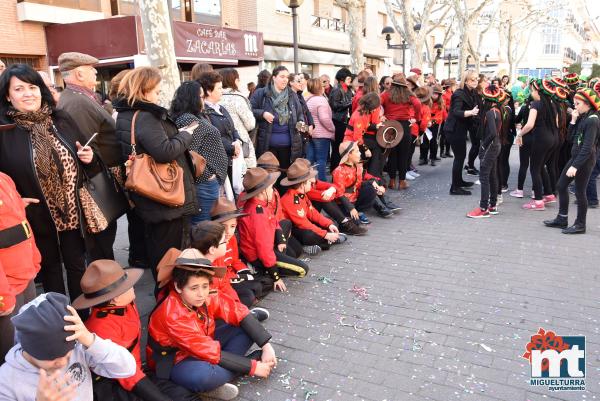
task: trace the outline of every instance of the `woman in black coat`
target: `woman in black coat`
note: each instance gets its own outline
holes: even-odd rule
[[[73,299],[81,294],[80,280],[85,270],[85,251],[86,223],[82,213],[79,190],[82,186],[83,168],[90,175],[98,172],[96,159],[90,146],[83,147],[85,136],[67,113],[55,109],[55,103],[49,90],[38,73],[26,64],[16,64],[9,67],[0,78],[0,124],[4,125],[0,137],[0,170],[12,178],[27,207],[26,213],[32,229],[25,228],[21,234],[29,236],[33,232],[38,247],[42,256],[41,277],[44,290],[66,294],[61,264],[65,265],[69,295]]]
[[[298,158],[302,157],[303,143],[302,136],[296,129],[297,122],[304,121],[301,106],[298,101],[297,95],[288,87],[289,72],[284,66],[278,66],[273,71],[271,82],[265,87],[256,90],[250,99],[253,112],[258,124],[257,144],[255,149],[257,158],[265,152],[270,151],[277,157],[281,168],[286,169]]]
[[[471,195],[470,191],[464,189],[464,187],[471,187],[474,183],[464,181],[462,177],[462,172],[466,154],[466,145],[467,133],[470,131],[474,132],[478,129],[479,121],[478,113],[479,109],[480,99],[476,89],[478,85],[478,74],[472,70],[468,70],[463,73],[460,89],[454,92],[451,99],[451,106],[446,120],[444,126],[444,131],[447,141],[450,145],[454,153],[454,158],[452,172],[452,181],[450,191],[450,195]]]
[[[118,114],[116,126],[117,135],[122,145],[122,155],[124,163],[131,153],[131,125],[134,114],[139,111],[135,123],[136,154],[148,153],[157,163],[167,163],[175,160],[183,170],[183,177],[185,196],[184,206],[178,207],[170,207],[130,191],[130,198],[134,205],[134,210],[144,223],[146,235],[146,246],[151,270],[156,277],[156,266],[168,249],[173,247],[180,249],[186,248],[189,243],[190,217],[198,213],[199,209],[195,193],[192,161],[188,150],[192,141],[191,132],[183,128],[179,131],[176,125],[169,117],[166,109],[158,105],[158,94],[160,90],[161,77],[158,69],[147,67],[139,67],[126,74],[119,87],[119,99],[113,104]]]
[[[339,146],[342,143],[350,115],[353,94],[350,86],[352,82],[352,74],[349,69],[344,67],[339,70],[335,76],[337,84],[331,91],[329,97],[329,101],[332,111],[332,117],[335,128],[335,137],[332,146],[332,150],[330,164],[330,171],[332,171],[338,166],[340,161]]]

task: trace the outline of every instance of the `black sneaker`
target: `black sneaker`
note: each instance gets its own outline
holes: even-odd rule
[[[391,201],[386,201],[385,204],[390,211],[395,212],[402,210],[402,208],[396,204]]]
[[[441,158],[440,158],[436,156],[435,155],[432,159],[432,160],[437,161],[441,161]]]
[[[359,236],[364,235],[368,232],[367,228],[360,226],[353,221],[355,220],[349,219],[345,222],[340,224],[340,231],[343,233],[350,235]]]
[[[569,227],[562,230],[563,235],[564,234],[583,234],[587,231],[585,225],[580,225],[582,224],[575,223],[575,224]]]
[[[471,192],[462,188],[451,188],[449,193],[451,194],[449,195],[471,195]]]
[[[469,188],[473,186],[474,184],[474,182],[467,181],[463,181],[460,185],[460,187],[467,188]]]
[[[430,160],[430,165],[432,166],[436,166],[435,160],[433,159]]]
[[[420,159],[418,165],[427,165],[428,163],[429,162],[425,159]]]
[[[338,238],[337,240],[332,243],[334,244],[341,244],[347,241],[347,236],[343,233],[339,233]]]
[[[474,176],[479,176],[479,170],[478,170],[475,168],[467,168],[467,175]]]
[[[588,203],[588,208],[592,208],[595,209],[599,207],[599,203]]]
[[[440,156],[442,157],[440,158],[447,158],[448,156],[444,153],[443,152]]]
[[[269,318],[270,314],[268,310],[264,308],[259,307],[255,307],[250,310],[250,311],[256,318],[257,320],[261,322],[266,320]]]
[[[446,152],[445,155],[445,157],[449,158],[453,158],[453,156],[450,152]]]

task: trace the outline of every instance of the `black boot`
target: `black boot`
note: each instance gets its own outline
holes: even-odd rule
[[[548,227],[560,228],[563,229],[568,227],[568,220],[567,216],[564,216],[558,215],[552,220],[546,220],[542,222]]]
[[[376,197],[374,202],[373,207],[377,213],[378,216],[385,218],[391,217],[394,213],[388,209],[383,203],[379,197]]]
[[[385,195],[378,195],[379,198],[382,202],[389,210],[393,212],[400,211],[401,209],[401,207],[400,207],[387,198]]]
[[[436,166],[435,160],[433,159],[430,160],[430,165],[432,166]]]
[[[564,234],[584,234],[586,231],[586,226],[583,224],[579,223],[575,223],[575,224],[569,227],[562,230],[563,235]]]
[[[453,156],[450,151],[451,150],[447,150],[445,154],[446,157],[449,158],[453,158]]]
[[[420,159],[418,165],[426,165],[428,164],[428,160],[426,159]]]
[[[450,191],[450,195],[471,195],[471,192],[460,187],[451,187]]]

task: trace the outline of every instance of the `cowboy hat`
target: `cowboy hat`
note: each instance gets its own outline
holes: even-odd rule
[[[382,148],[386,149],[390,149],[396,146],[401,140],[404,134],[404,130],[402,126],[399,121],[393,120],[386,120],[381,127],[377,130],[376,137],[377,142]]]
[[[211,211],[211,220],[215,222],[222,222],[239,217],[245,216],[248,214],[242,212],[241,209],[237,208],[233,202],[224,197],[220,197],[216,202]]]
[[[407,82],[405,77],[399,74],[395,74],[393,79],[392,84],[393,85],[404,87],[408,87],[408,82]]]
[[[349,154],[352,149],[358,145],[355,141],[343,141],[339,146],[340,161],[340,165],[344,163],[348,160]]]
[[[415,89],[414,93],[421,103],[427,103],[431,98],[431,89],[428,87],[419,87]]]
[[[260,167],[270,172],[285,171],[285,169],[280,168],[280,163],[276,156],[272,152],[268,151],[260,156],[257,160],[257,164],[256,167]]]
[[[164,287],[172,278],[172,272],[174,268],[177,268],[190,271],[200,271],[212,276],[219,278],[223,278],[226,272],[226,268],[213,266],[211,262],[202,255],[197,249],[189,248],[182,251],[175,248],[170,248],[157,265],[157,278],[158,288]]]
[[[442,86],[438,84],[437,84],[432,87],[432,92],[436,94],[440,94],[440,95],[444,93]]]
[[[285,186],[289,186],[297,184],[302,183],[313,178],[317,175],[317,171],[311,168],[310,163],[303,162],[301,159],[297,159],[287,170],[287,176],[281,180],[281,185]]]
[[[418,77],[415,75],[411,75],[406,78],[407,81],[412,83],[413,84],[418,88],[420,86],[418,82]]]
[[[83,294],[73,301],[72,306],[76,309],[86,309],[101,304],[121,295],[134,286],[137,281],[142,277],[144,270],[137,268],[124,269],[116,262],[112,260],[101,259],[93,262],[88,266],[80,282],[80,286],[82,290]]]
[[[240,200],[244,201],[257,195],[269,186],[274,184],[280,176],[281,172],[268,172],[264,169],[260,167],[248,169],[243,179],[244,192],[240,195]]]

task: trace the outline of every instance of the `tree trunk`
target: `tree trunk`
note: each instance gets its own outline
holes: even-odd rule
[[[160,99],[160,104],[165,107],[169,106],[175,92],[180,83],[180,78],[174,48],[174,44],[168,4],[166,0],[139,0],[139,5],[143,32],[147,55],[152,66],[160,69],[162,77],[162,81]]]
[[[348,6],[349,24],[350,53],[351,61],[351,65],[350,70],[355,74],[364,69],[363,44],[363,21],[362,17],[363,9],[353,3]]]

